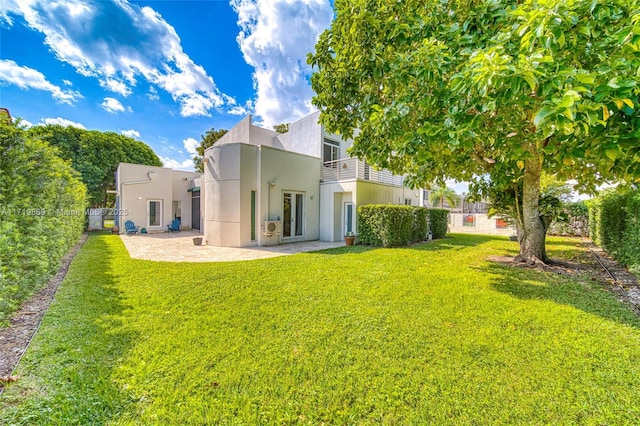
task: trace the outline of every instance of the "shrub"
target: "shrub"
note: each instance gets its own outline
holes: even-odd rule
[[[584,202],[587,206],[588,210],[589,236],[594,243],[601,246],[600,226],[601,198],[595,198]]]
[[[588,203],[591,237],[595,243],[601,246],[622,264],[637,272],[640,271],[640,223],[640,190],[626,192],[614,191],[609,192]]]
[[[427,209],[422,207],[414,207],[402,205],[367,205],[358,207],[358,233],[360,241],[366,245],[389,247],[406,245],[415,241],[425,241],[428,232]]]
[[[449,211],[445,209],[428,209],[429,224],[429,228],[431,232],[434,239],[437,239],[446,237],[447,230],[448,226],[448,217]]]
[[[563,210],[563,216],[566,216],[565,220],[554,222],[549,229],[548,233],[552,235],[575,236],[589,236],[589,215],[587,207],[584,201],[566,204]]]
[[[429,231],[428,214],[428,209],[424,207],[413,207],[413,227],[411,236],[413,242],[424,241],[427,237]]]
[[[26,133],[15,125],[3,122],[0,126],[0,145],[4,154],[0,157],[0,241],[0,324],[6,322],[7,315],[16,309],[21,301],[28,297],[45,284],[48,279],[57,269],[61,258],[78,239],[84,229],[85,187],[69,164],[56,155],[56,150],[43,141],[26,137]]]

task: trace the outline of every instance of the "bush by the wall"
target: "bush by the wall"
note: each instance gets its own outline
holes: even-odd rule
[[[448,226],[448,217],[449,211],[445,209],[428,209],[429,224],[429,228],[431,232],[434,239],[437,239],[446,237]]]
[[[595,243],[601,246],[621,263],[636,272],[640,272],[640,191],[636,190],[627,192],[611,191],[588,203],[590,223],[591,236]]]
[[[410,241],[412,233],[413,215],[411,206],[395,205],[364,205],[357,208],[358,220],[358,235],[361,242],[366,245],[389,247],[406,245]]]
[[[411,240],[415,242],[422,241],[426,240],[429,231],[428,214],[428,209],[424,207],[413,207],[413,227],[412,231]]]
[[[563,214],[567,217],[562,221],[557,221],[552,224],[548,232],[551,235],[576,236],[585,236],[589,235],[589,215],[587,207],[584,201],[579,201],[581,202],[572,203],[565,205]]]
[[[427,209],[422,207],[414,207],[402,205],[366,205],[358,207],[358,234],[360,242],[366,245],[389,247],[406,245],[412,242],[425,240],[428,233]]]
[[[0,171],[0,257],[0,324],[5,323],[8,315],[16,309],[21,302],[45,284],[49,277],[57,270],[60,260],[83,232],[85,217],[84,213],[86,189],[71,166],[56,155],[56,150],[43,141],[27,137],[25,131],[12,124],[4,122],[0,124]]]

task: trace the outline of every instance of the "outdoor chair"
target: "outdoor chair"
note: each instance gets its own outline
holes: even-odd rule
[[[132,220],[127,220],[125,223],[125,231],[127,235],[132,234],[138,234],[139,230],[139,226],[135,226],[134,222],[130,221]]]
[[[174,219],[169,226],[168,224],[167,226],[168,230],[167,232],[180,232],[180,219]]]

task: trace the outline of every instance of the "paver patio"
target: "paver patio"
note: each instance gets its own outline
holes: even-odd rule
[[[176,262],[220,262],[259,259],[294,254],[302,252],[314,251],[343,246],[345,242],[334,242],[312,241],[283,244],[275,246],[243,248],[220,247],[203,245],[199,246],[194,245],[193,237],[203,237],[196,231],[188,230],[177,233],[163,233],[140,235],[121,235],[122,240],[132,258],[155,261]]]

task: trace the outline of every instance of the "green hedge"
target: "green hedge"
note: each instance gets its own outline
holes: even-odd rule
[[[411,240],[415,242],[424,241],[427,237],[429,231],[428,214],[428,209],[423,207],[413,207],[413,227],[412,231]]]
[[[20,303],[44,285],[57,270],[61,259],[82,234],[85,221],[84,209],[86,189],[71,166],[56,155],[56,150],[43,141],[27,137],[25,132],[13,124],[2,122],[0,126],[0,145],[3,154],[0,158],[0,242],[0,324],[6,324],[8,315],[17,309]]]
[[[589,202],[590,235],[594,242],[601,246],[622,264],[629,267],[636,272],[640,272],[640,190],[626,192],[614,191],[609,192]]]
[[[431,222],[435,223],[436,229],[432,232],[435,238],[440,238],[446,236],[448,210],[431,209],[401,205],[366,205],[358,207],[358,235],[360,242],[366,245],[389,247],[406,245],[412,242],[423,241],[427,238]]]
[[[432,238],[436,239],[445,238],[447,233],[448,225],[448,217],[449,211],[445,209],[428,209],[429,213],[428,215],[429,219],[429,227],[432,234]]]
[[[548,232],[551,235],[576,236],[585,236],[589,235],[589,215],[587,206],[583,200],[579,202],[571,203],[566,205],[563,210],[564,219],[553,222]]]

